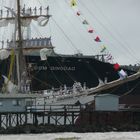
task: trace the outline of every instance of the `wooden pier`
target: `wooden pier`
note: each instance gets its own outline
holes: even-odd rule
[[[96,111],[91,108],[86,108],[85,110],[85,106],[79,105],[78,106],[74,105],[62,105],[60,106],[36,106],[36,108],[27,106],[25,112],[0,112],[0,133],[33,133],[64,132],[86,132],[93,131],[91,132],[100,131],[108,131],[113,129],[115,130],[119,130],[123,131],[123,128],[124,130],[131,129],[133,125],[133,130],[140,130],[140,109],[127,110],[115,111]]]

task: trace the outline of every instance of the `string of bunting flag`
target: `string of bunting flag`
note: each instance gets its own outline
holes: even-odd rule
[[[92,29],[92,27],[86,19],[79,9],[77,5],[77,0],[71,0],[70,3],[71,6],[74,11],[74,12],[80,19],[83,25],[87,27],[87,29],[88,33],[92,34],[94,41],[98,43],[99,44],[101,48],[100,49],[100,53],[106,53],[106,58],[105,58],[107,62],[113,62],[113,57],[110,52],[109,52],[107,48],[103,43],[101,39],[94,29],[93,27]],[[121,69],[119,64],[117,63],[116,62],[113,66],[114,70],[117,71],[121,79],[125,78],[126,76],[127,78],[127,73],[122,69]]]
[[[101,39],[97,33],[94,29],[93,27],[92,29],[92,27],[86,19],[79,9],[77,5],[77,0],[71,0],[70,3],[71,6],[74,11],[74,13],[78,16],[82,23],[87,29],[88,33],[92,34],[94,41],[98,43],[100,46],[100,53],[106,53],[106,58],[105,58],[107,62],[113,62],[113,57],[110,52],[109,52],[107,48],[103,43]]]

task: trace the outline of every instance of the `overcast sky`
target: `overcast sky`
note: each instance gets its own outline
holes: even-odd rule
[[[101,38],[102,42],[107,48],[107,50],[111,53],[114,58],[114,63],[117,62],[121,64],[134,64],[140,62],[140,57],[139,53],[140,49],[139,43],[140,33],[140,0],[78,0],[77,5],[82,14],[96,32]],[[32,35],[40,37],[41,36],[52,36],[52,44],[56,47],[55,50],[58,53],[72,54],[77,53],[77,51],[81,52],[87,55],[94,55],[99,54],[100,50],[100,44],[95,42],[92,34],[87,33],[87,28],[82,23],[80,17],[76,16],[74,12],[70,6],[70,0],[25,0],[25,3],[29,6],[34,6],[36,5],[45,7],[49,5],[50,7],[50,13],[52,17],[47,27],[43,28],[36,28],[36,24],[33,22],[32,31]],[[4,2],[3,0],[0,2]],[[14,0],[8,0],[13,1]]]

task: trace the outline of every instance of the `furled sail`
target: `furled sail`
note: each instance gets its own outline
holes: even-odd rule
[[[0,60],[3,60],[8,58],[10,54],[10,52],[5,49],[1,49],[0,52]]]
[[[40,16],[40,17],[37,18],[37,20],[33,19],[22,19],[21,21],[21,25],[25,27],[29,26],[30,25],[32,20],[34,20],[38,22],[38,25],[43,26],[47,25],[47,24],[49,20],[49,18]],[[13,19],[7,19],[9,20],[5,19],[1,19],[3,20],[0,20],[0,27],[4,27],[9,25],[7,24],[15,24],[15,20]]]
[[[0,27],[3,27],[8,26],[8,23],[6,19],[2,19],[1,21],[0,19]]]
[[[49,18],[44,16],[40,16],[40,18],[39,16],[37,20],[38,24],[38,25],[43,26],[47,25],[47,24],[49,20]]]
[[[4,82],[6,90],[8,93],[17,93],[18,87],[17,89],[17,85],[13,84],[11,81],[10,82],[6,76],[2,75],[3,79],[4,77]]]
[[[47,60],[47,56],[49,56],[52,52],[52,50],[50,49],[44,48],[40,50],[40,56],[41,60]]]

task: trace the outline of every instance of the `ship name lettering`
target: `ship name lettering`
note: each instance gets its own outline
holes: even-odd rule
[[[67,71],[65,70],[70,71],[74,71],[75,69],[75,67],[62,67],[52,66],[51,65],[50,70],[55,71]]]
[[[35,66],[34,65],[33,70],[47,70],[47,66]]]

